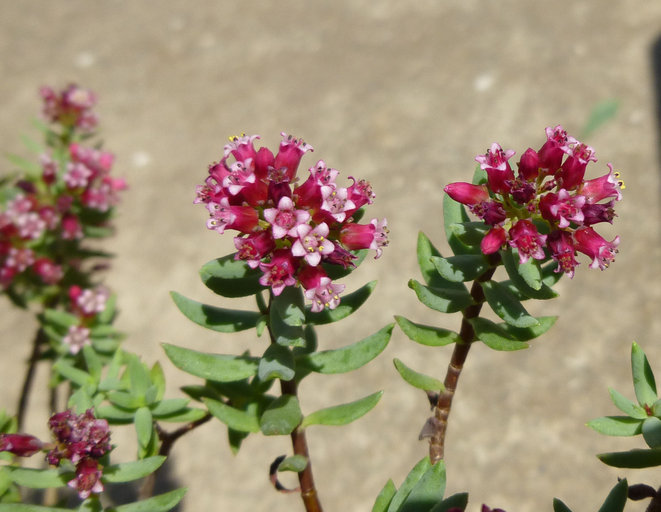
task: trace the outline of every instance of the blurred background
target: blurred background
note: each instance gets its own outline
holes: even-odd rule
[[[321,348],[338,347],[373,333],[399,313],[417,322],[458,328],[459,317],[441,318],[417,302],[406,281],[418,275],[415,253],[417,233],[422,230],[441,248],[445,247],[441,214],[442,186],[472,176],[475,156],[496,142],[521,154],[528,146],[538,149],[545,140],[544,127],[560,124],[578,138],[595,104],[615,99],[619,105],[617,116],[584,141],[594,147],[599,161],[588,167],[589,178],[605,174],[611,161],[627,185],[613,229],[601,230],[608,239],[621,235],[620,256],[608,271],[590,270],[584,258],[574,279],[559,283],[560,298],[530,308],[534,314],[561,315],[555,327],[525,352],[496,353],[479,344],[471,353],[456,396],[447,439],[448,492],[471,491],[470,511],[484,503],[510,511],[550,510],[554,495],[576,510],[597,509],[618,476],[658,486],[658,471],[615,471],[598,462],[595,453],[643,446],[643,440],[605,438],[584,426],[591,418],[617,413],[607,394],[610,386],[633,398],[629,365],[630,342],[637,340],[661,373],[658,114],[655,71],[661,25],[661,3],[641,0],[528,2],[524,1],[340,0],[332,2],[127,1],[4,2],[0,19],[0,152],[21,154],[20,133],[37,136],[30,123],[40,112],[39,85],[61,87],[72,81],[96,91],[104,148],[116,154],[115,175],[125,177],[130,187],[118,209],[117,234],[107,245],[117,256],[106,282],[119,294],[119,327],[129,335],[124,345],[150,364],[159,359],[167,371],[171,396],[194,379],[174,370],[159,345],[164,342],[226,354],[252,347],[260,354],[266,342],[250,332],[234,337],[208,332],[186,320],[171,303],[169,290],[226,307],[249,307],[215,298],[197,279],[200,265],[233,250],[232,237],[207,230],[205,208],[192,204],[195,186],[205,179],[208,164],[221,158],[228,135],[261,133],[263,144],[276,148],[282,131],[302,137],[316,149],[300,164],[303,171],[321,159],[341,171],[340,182],[352,175],[370,180],[378,197],[368,215],[388,218],[391,244],[377,263],[369,260],[346,282],[348,291],[377,278],[377,291],[358,316],[319,330]],[[348,427],[314,427],[308,433],[318,491],[327,510],[368,510],[388,477],[399,485],[411,466],[426,453],[427,444],[416,440],[429,411],[426,396],[402,382],[392,366],[394,356],[416,369],[443,378],[451,349],[419,347],[397,330],[383,355],[353,375],[307,379],[301,387],[302,410],[309,412],[382,389],[386,394],[373,412]],[[210,422],[176,443],[166,485],[189,487],[180,510],[302,511],[298,496],[276,494],[268,480],[268,466],[276,456],[290,452],[289,439],[250,436],[236,457],[231,454],[221,422]],[[4,298],[0,318],[0,406],[14,410],[34,328],[30,315],[12,311]],[[115,459],[128,460],[134,455],[131,429],[112,434],[120,444]],[[33,433],[45,429],[46,413],[39,410],[40,396],[32,396],[36,409],[28,418]]]

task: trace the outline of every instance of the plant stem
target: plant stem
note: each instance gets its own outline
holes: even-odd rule
[[[22,430],[31,390],[37,363],[39,359],[41,351],[41,345],[45,342],[46,338],[42,328],[40,327],[37,331],[34,337],[32,351],[28,362],[28,366],[26,371],[22,388],[17,407],[17,427],[19,432]]]
[[[303,471],[298,474],[301,496],[304,505],[307,512],[322,512],[322,507],[315,487],[308,447],[306,439],[305,430],[298,427],[290,434],[292,442],[294,454],[306,457],[308,463]],[[283,395],[288,394],[293,396],[297,396],[297,382],[293,379],[289,381],[281,381],[281,390]]]
[[[200,419],[190,422],[175,430],[170,432],[163,430],[158,423],[155,423],[155,428],[161,442],[158,455],[168,457],[175,441],[184,435],[210,420],[212,416],[209,412],[200,418]],[[163,466],[161,466],[156,470],[145,478],[139,492],[139,500],[150,498],[153,494],[157,475]]]
[[[449,363],[444,381],[444,390],[440,393],[433,410],[433,431],[430,437],[429,457],[433,465],[444,458],[444,447],[448,421],[454,395],[456,391],[459,378],[475,336],[474,330],[469,320],[478,316],[485,300],[484,292],[480,283],[490,280],[500,262],[500,257],[497,253],[488,256],[491,267],[473,282],[470,293],[474,303],[462,311],[463,318],[459,334],[462,341],[456,343]]]

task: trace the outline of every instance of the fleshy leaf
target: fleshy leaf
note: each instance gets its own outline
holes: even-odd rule
[[[162,465],[166,461],[166,456],[156,456],[148,457],[141,460],[128,462],[104,467],[103,472],[103,481],[110,483],[117,483],[133,481],[144,477],[152,473]]]
[[[287,381],[291,380],[295,374],[294,365],[295,365],[293,356],[291,352],[288,348],[278,344],[270,344],[267,348],[259,362],[258,371],[259,380],[266,381],[270,379],[278,378]]]
[[[306,306],[306,323],[311,323],[316,325],[320,325],[338,321],[343,319],[355,312],[358,308],[364,304],[376,287],[376,281],[371,281],[357,290],[349,294],[342,295],[340,304],[334,309],[325,308],[321,311],[316,313],[311,312],[310,307]]]
[[[661,419],[652,416],[645,419],[642,423],[642,434],[645,441],[650,448],[657,448],[661,447]]]
[[[61,375],[75,384],[79,387],[82,387],[89,383],[93,383],[94,378],[86,372],[73,366],[67,361],[63,359],[59,359],[53,366],[53,369],[57,371]]]
[[[460,203],[455,201],[445,193],[443,199],[443,213],[444,229],[448,243],[454,254],[461,254],[476,253],[480,251],[479,247],[471,247],[458,238],[454,230],[454,226],[460,226],[464,223],[470,222],[464,206]]]
[[[384,391],[379,391],[361,399],[348,403],[322,409],[314,412],[303,419],[301,426],[303,428],[313,425],[319,425],[336,426],[348,424],[360,418],[372,409],[379,401]]]
[[[446,329],[414,323],[401,316],[395,316],[395,319],[401,330],[412,340],[423,345],[430,346],[442,346],[462,341],[460,336],[453,331]]]
[[[473,280],[482,274],[489,268],[489,264],[483,254],[462,254],[447,258],[432,256],[431,260],[439,274],[444,278],[453,282],[464,282]]]
[[[643,468],[661,466],[661,449],[657,448],[655,449],[634,449],[630,451],[603,453],[596,456],[607,465],[620,468]]]
[[[416,485],[431,466],[430,458],[426,456],[417,463],[408,474],[404,481],[392,499],[386,512],[399,512],[406,499]]]
[[[10,474],[12,481],[21,486],[31,488],[37,489],[54,488],[66,486],[68,481],[73,477],[73,472],[65,472],[59,469],[36,469],[15,467],[17,468],[10,468]]]
[[[556,512],[572,512],[570,508],[560,500],[558,498],[554,498],[553,503],[553,511]]]
[[[289,471],[299,473],[305,469],[308,464],[308,460],[305,456],[301,455],[293,455],[282,460],[278,466],[277,471],[282,472]]]
[[[140,407],[135,413],[135,427],[137,435],[138,444],[141,449],[146,449],[150,444],[154,432],[152,415],[148,407]]]
[[[74,315],[60,310],[50,309],[46,309],[42,314],[45,322],[66,331],[70,327],[79,325],[80,319]]]
[[[622,395],[614,389],[609,389],[611,399],[616,407],[629,416],[633,418],[642,419],[646,419],[648,416],[644,408],[636,404]]]
[[[621,512],[624,510],[628,497],[628,484],[626,479],[622,479],[616,484],[610,492],[601,508],[600,508],[598,512]]]
[[[500,329],[505,332],[508,337],[514,340],[523,342],[524,341],[529,341],[542,335],[552,327],[558,318],[557,316],[546,316],[544,317],[535,317],[538,322],[538,325],[526,328],[520,328],[514,327],[506,323],[501,323],[497,324]]]
[[[633,418],[626,416],[607,416],[605,417],[597,418],[587,423],[587,426],[602,434],[612,436],[634,436],[641,433],[642,424],[644,420]]]
[[[175,366],[183,371],[208,380],[220,382],[231,382],[254,376],[257,373],[259,358],[244,356],[235,356],[205,353],[169,344],[162,344],[166,354]]]
[[[112,512],[167,512],[176,506],[182,499],[186,492],[186,488],[183,488],[168,492],[140,501],[124,505],[117,506]]]
[[[654,376],[646,356],[640,347],[634,342],[632,345],[631,358],[632,371],[635,394],[638,401],[641,406],[647,405],[651,407],[658,399],[656,386]]]
[[[252,269],[243,261],[234,259],[234,253],[211,261],[202,266],[199,272],[202,282],[215,293],[229,298],[250,296],[265,288],[259,282],[262,272],[258,269]]]
[[[473,327],[476,337],[486,345],[494,350],[505,351],[510,351],[524,349],[529,347],[528,343],[510,339],[505,331],[497,324],[485,318],[476,317],[468,320]]]
[[[472,297],[463,285],[461,290],[426,286],[415,280],[411,279],[408,284],[409,288],[414,290],[419,300],[425,305],[431,309],[445,313],[452,313],[460,311],[473,303]]]
[[[305,345],[305,338],[303,324],[305,317],[305,312],[303,304],[303,296],[300,288],[287,287],[279,296],[272,296],[269,319],[271,332],[276,343],[286,347],[296,347]]]
[[[491,280],[486,282],[481,283],[486,299],[493,311],[507,323],[515,327],[526,328],[538,325],[539,323],[534,317],[530,316],[521,304],[506,288],[496,281]]]
[[[403,379],[412,386],[425,391],[440,391],[444,390],[444,384],[439,380],[434,378],[413,370],[407,366],[399,359],[395,358],[393,362],[397,370]]]
[[[519,263],[518,255],[509,250],[502,250],[500,252],[504,266],[510,279],[517,289],[518,292],[524,294],[526,297],[541,300],[547,300],[557,297],[559,294],[543,282],[543,274],[538,262],[531,258],[524,264]]]
[[[227,309],[201,303],[188,298],[174,291],[170,294],[177,308],[191,321],[201,326],[218,332],[229,333],[245,330],[256,326],[257,322],[261,315],[256,312]]]
[[[380,492],[376,499],[371,512],[386,512],[397,490],[392,479],[389,479]]]
[[[428,468],[422,476],[414,486],[398,512],[417,512],[421,510],[428,510],[439,503],[442,499],[445,491],[446,479],[446,471],[444,462],[442,460]]]
[[[259,421],[260,429],[264,435],[288,435],[295,430],[301,421],[302,415],[298,399],[292,395],[282,395],[271,402],[262,415]]]
[[[386,348],[391,336],[395,324],[389,324],[374,334],[356,343],[341,348],[300,355],[296,360],[297,365],[315,372],[323,374],[333,374],[349,372],[361,367],[375,358]]]
[[[232,407],[222,402],[208,398],[203,398],[203,401],[209,410],[210,413],[232,429],[243,432],[257,433],[260,429],[259,420],[256,413],[256,407],[249,408],[249,410],[245,411]]]
[[[457,493],[445,499],[429,510],[429,512],[447,512],[454,508],[457,508],[461,510],[465,510],[468,502],[468,493],[464,492],[460,493]]]
[[[479,221],[471,221],[473,222],[456,223],[449,226],[452,234],[463,244],[469,247],[469,249],[464,250],[463,254],[468,253],[477,254],[480,250],[480,243],[489,230],[489,226],[483,222]]]
[[[159,418],[165,416],[170,416],[185,409],[189,402],[189,399],[183,398],[173,398],[159,401],[158,403],[151,408],[152,415],[156,418]]]

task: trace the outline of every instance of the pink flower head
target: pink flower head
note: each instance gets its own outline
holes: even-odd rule
[[[521,219],[509,231],[509,243],[511,247],[518,249],[519,253],[520,263],[524,264],[531,258],[541,260],[545,258],[544,250],[543,249],[545,245],[547,236],[540,234],[534,224],[530,220]]]
[[[608,267],[615,258],[620,239],[618,235],[612,242],[608,242],[590,227],[577,230],[574,234],[575,246],[577,250],[585,254],[593,260],[589,268],[599,268],[603,270]]]
[[[87,187],[93,174],[91,170],[88,167],[81,163],[69,163],[67,166],[67,171],[63,178],[68,188],[73,189],[83,188]]]
[[[18,231],[20,237],[26,240],[35,240],[41,237],[46,228],[46,223],[37,212],[28,212],[15,216],[14,223]]]
[[[93,316],[102,313],[105,309],[110,293],[108,289],[101,286],[99,286],[93,289],[86,289],[81,291],[77,296],[75,302],[76,308],[85,316]]]
[[[372,204],[375,198],[375,195],[369,182],[363,179],[356,181],[354,177],[349,176],[353,183],[348,189],[348,197],[354,204],[354,210],[346,213],[350,215],[356,210],[367,204]]]
[[[286,286],[293,286],[297,283],[294,275],[297,269],[297,266],[290,251],[286,249],[279,249],[273,252],[270,263],[260,263],[259,266],[264,274],[260,277],[259,281],[262,286],[270,287],[274,295],[279,296]]]
[[[561,166],[562,160],[565,154],[569,154],[570,150],[569,146],[570,140],[565,130],[559,124],[555,128],[547,127],[546,130],[547,140],[538,152],[539,160],[539,167],[545,170],[545,174],[552,174]]]
[[[286,236],[297,237],[297,226],[305,223],[310,220],[310,214],[305,210],[298,210],[294,208],[294,203],[290,197],[282,197],[279,201],[277,208],[271,208],[265,209],[263,213],[265,220],[269,222],[272,226],[273,239],[280,239]]]
[[[36,260],[33,265],[33,268],[35,272],[45,284],[55,284],[61,280],[63,276],[63,271],[61,266],[54,263],[50,258],[43,257]]]
[[[299,279],[305,290],[304,294],[307,299],[311,301],[311,308],[312,312],[320,312],[326,308],[330,309],[334,309],[339,305],[340,301],[339,294],[344,290],[345,286],[341,284],[334,284],[324,271],[319,267],[306,267],[299,275]]]
[[[31,435],[21,434],[0,434],[0,452],[9,452],[15,455],[23,457],[28,457],[42,450],[44,446],[43,442]]]
[[[623,186],[623,182],[619,179],[620,173],[613,171],[613,165],[608,163],[609,171],[606,175],[590,180],[585,181],[580,189],[581,193],[586,196],[588,204],[594,204],[606,198],[614,197],[618,202],[622,197],[620,190]]]
[[[100,464],[95,459],[89,458],[84,458],[76,466],[75,477],[69,481],[67,485],[78,492],[80,499],[87,499],[93,493],[97,494],[103,491],[104,487],[101,481],[102,473]]]
[[[6,267],[14,269],[18,272],[22,272],[34,263],[35,260],[34,253],[31,249],[25,248],[11,247],[8,252],[5,262]]]
[[[247,136],[243,134],[240,136],[233,136],[229,138],[229,143],[224,146],[224,155],[226,159],[231,154],[238,161],[244,161],[248,159],[254,159],[257,153],[256,152],[253,145],[253,141],[260,138],[258,135],[253,135]]]
[[[507,232],[500,226],[496,226],[489,230],[482,240],[480,245],[482,253],[486,255],[495,253],[507,242]]]
[[[291,254],[296,257],[303,257],[310,266],[315,266],[320,263],[322,256],[332,253],[334,249],[334,245],[327,237],[329,233],[329,229],[327,224],[322,222],[314,228],[306,224],[298,224],[297,231],[298,238],[291,247]]]
[[[283,139],[280,144],[279,150],[273,165],[274,169],[285,169],[290,182],[292,181],[296,175],[297,169],[301,159],[304,154],[309,151],[313,151],[312,146],[306,143],[301,139],[296,138],[283,132],[281,135]]]
[[[341,223],[347,218],[347,211],[356,211],[356,206],[354,202],[348,198],[348,190],[345,188],[330,186],[322,186],[321,189],[322,201],[321,210],[329,213],[334,220]]]
[[[503,150],[498,143],[493,143],[490,149],[483,155],[478,155],[475,159],[480,165],[481,168],[487,172],[487,176],[489,187],[494,193],[498,193],[505,194],[509,192],[509,185],[506,183],[514,179],[514,175],[508,161],[515,153],[513,150]]]
[[[244,237],[235,237],[234,242],[237,252],[234,259],[240,260],[244,260],[250,268],[257,268],[260,264],[261,260],[275,248],[275,243],[270,233],[266,230],[262,230],[248,235]]]
[[[543,196],[540,202],[540,210],[544,219],[554,222],[558,222],[558,227],[565,228],[570,225],[570,221],[580,225],[584,220],[584,215],[582,209],[585,204],[586,200],[585,196],[579,195],[570,196],[568,191],[564,189],[560,189],[558,193],[549,193]]]
[[[62,342],[67,345],[70,353],[75,355],[86,345],[91,345],[91,341],[89,337],[91,331],[87,328],[82,326],[70,326],[66,335],[62,338]]]
[[[561,230],[552,231],[548,238],[548,245],[552,258],[558,262],[558,266],[554,272],[563,272],[569,275],[570,278],[573,278],[575,269],[579,264],[575,257],[576,253],[572,236],[569,232]]]
[[[225,229],[234,229],[244,233],[249,233],[255,230],[258,225],[259,219],[257,211],[253,207],[247,206],[231,206],[227,198],[223,198],[219,203],[213,202],[207,203],[207,208],[211,215],[210,219],[207,222],[207,227],[222,234]]]
[[[70,84],[65,89],[57,94],[52,88],[45,86],[40,89],[40,93],[44,102],[43,113],[45,118],[49,121],[54,123],[58,123],[66,127],[74,127],[84,132],[91,132],[97,124],[98,120],[92,109],[96,102],[96,96],[92,91],[81,88],[74,84]]]
[[[597,160],[591,147],[577,141],[570,145],[570,152],[568,158],[566,159],[557,175],[557,179],[562,187],[568,190],[572,190],[578,187],[583,181],[588,162]]]

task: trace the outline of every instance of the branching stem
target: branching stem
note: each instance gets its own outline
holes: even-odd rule
[[[490,268],[486,271],[473,282],[470,293],[474,303],[462,312],[463,317],[460,332],[461,342],[456,343],[449,363],[444,381],[444,389],[439,395],[437,402],[433,409],[433,432],[430,438],[429,456],[433,465],[444,458],[444,447],[448,421],[454,395],[456,391],[458,382],[471,346],[475,338],[474,329],[468,320],[478,317],[485,299],[484,293],[480,283],[490,280],[500,262],[500,257],[497,253],[489,256]]]

